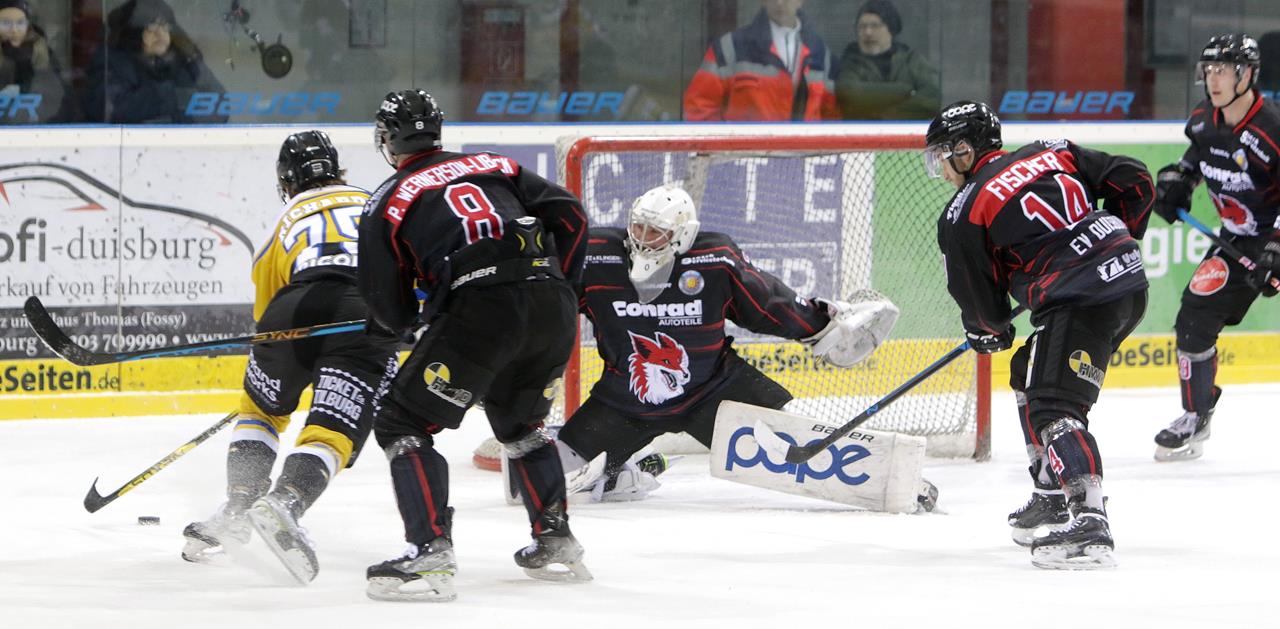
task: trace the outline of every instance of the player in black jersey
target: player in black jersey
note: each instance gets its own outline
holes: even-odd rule
[[[1030,311],[1034,332],[1011,359],[1011,385],[1016,394],[1035,487],[1031,501],[1008,517],[1018,543],[1031,545],[1034,565],[1047,568],[1086,569],[1114,565],[1113,544],[1105,512],[1102,487],[1103,466],[1096,442],[1088,430],[1088,412],[1100,394],[1110,355],[1139,322],[1146,308],[1147,283],[1137,241],[1144,233],[1154,192],[1151,176],[1139,161],[1083,148],[1065,140],[1034,142],[1010,153],[1003,151],[999,119],[986,104],[963,101],[948,106],[929,124],[925,160],[930,176],[942,176],[959,190],[938,220],[938,243],[943,254],[949,291],[961,309],[963,327],[974,351],[992,353],[1010,348],[1014,339],[1009,295]],[[1045,524],[1054,528],[1047,535],[1033,538],[1034,531]]]
[[[872,352],[888,335],[899,312],[887,300],[850,303],[800,297],[779,279],[755,267],[727,234],[700,231],[695,205],[686,191],[665,185],[651,190],[637,199],[630,212],[628,229],[592,228],[579,307],[592,323],[604,369],[590,396],[558,433],[565,470],[573,472],[604,452],[607,472],[592,488],[600,500],[628,500],[641,498],[656,486],[654,468],[632,457],[660,434],[684,432],[710,447],[717,408],[724,399],[777,409],[793,398],[789,392],[738,356],[724,328],[729,321],[752,331],[810,343],[815,354],[843,367],[851,366]]]
[[[319,570],[314,550],[297,525],[298,519],[317,500],[333,476],[349,465],[359,452],[372,426],[376,393],[395,372],[395,338],[385,334],[348,333],[254,346],[250,354],[238,416],[227,455],[227,500],[210,519],[188,525],[184,530],[186,543],[182,556],[189,561],[204,562],[231,544],[248,542],[251,524],[300,583],[310,582]],[[255,290],[254,317],[260,332],[365,318],[367,307],[356,286],[356,225],[369,193],[345,183],[337,151],[323,131],[307,131],[290,135],[282,144],[277,163],[277,181],[283,207],[274,230],[254,259],[252,274]],[[283,434],[306,386],[310,385],[314,393],[306,422],[271,492],[271,472]]]
[[[1268,282],[1280,273],[1280,108],[1254,89],[1260,68],[1259,44],[1246,34],[1228,34],[1211,37],[1196,66],[1197,81],[1204,84],[1206,98],[1192,111],[1185,129],[1191,144],[1178,163],[1163,167],[1158,173],[1155,212],[1171,223],[1179,220],[1177,209],[1190,209],[1193,188],[1203,180],[1224,226],[1219,234],[1256,263],[1257,269],[1250,271],[1216,245],[1207,252],[1185,290],[1175,324],[1181,397],[1184,413],[1156,436],[1158,462],[1199,458],[1210,433],[1210,423],[1221,389],[1215,385],[1217,366],[1216,343],[1222,328],[1240,323],[1259,294],[1272,298],[1277,292]]]
[[[529,516],[534,542],[516,553],[515,560],[532,577],[556,580],[589,580],[590,574],[581,562],[583,548],[569,531],[563,473],[556,447],[540,426],[550,407],[552,384],[564,371],[576,332],[576,298],[572,285],[581,275],[588,219],[573,195],[500,155],[451,153],[441,149],[442,114],[432,97],[419,89],[388,94],[376,115],[376,143],[397,172],[372,195],[361,223],[359,285],[377,322],[399,335],[411,331],[419,317],[431,324],[400,370],[376,417],[374,435],[388,456],[395,493],[411,549],[405,555],[368,568],[368,596],[388,600],[453,600],[455,563],[452,546],[447,461],[432,447],[435,433],[459,426],[468,408],[481,400],[496,438],[503,443]],[[421,314],[414,285],[431,297]]]

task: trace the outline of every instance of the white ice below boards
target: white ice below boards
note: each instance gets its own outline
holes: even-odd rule
[[[1161,464],[1152,461],[1152,436],[1179,407],[1177,389],[1105,391],[1091,426],[1102,446],[1118,569],[1073,574],[1033,568],[1028,552],[1012,544],[1004,517],[1030,495],[1025,456],[1009,394],[995,394],[993,462],[926,460],[925,474],[942,492],[935,514],[883,515],[710,478],[703,458],[691,457],[662,476],[663,487],[641,503],[573,504],[569,515],[595,577],[592,583],[567,586],[528,579],[510,556],[529,541],[524,509],[504,504],[497,475],[471,466],[471,451],[489,429],[482,416],[469,417],[461,431],[441,434],[436,441],[451,464],[458,600],[429,606],[370,601],[365,595],[365,568],[400,551],[403,533],[384,465],[373,443],[305,517],[323,568],[313,583],[299,588],[256,538],[245,555],[223,565],[196,565],[180,559],[182,525],[208,515],[208,497],[222,491],[226,435],[219,436],[95,515],[79,504],[92,478],[121,482],[207,425],[215,416],[0,422],[0,440],[8,481],[0,485],[0,603],[6,627],[217,628],[285,623],[301,627],[398,627],[424,623],[447,628],[525,626],[532,615],[553,619],[553,628],[728,627],[928,626],[1026,629],[1136,626],[1206,628],[1270,626],[1274,621],[1275,571],[1280,555],[1266,524],[1280,519],[1275,493],[1280,475],[1272,438],[1280,385],[1229,386],[1217,409],[1212,446],[1200,460]],[[138,526],[142,514],[160,516],[160,526]]]

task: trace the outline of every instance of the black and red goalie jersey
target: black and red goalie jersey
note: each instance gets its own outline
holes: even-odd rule
[[[540,219],[544,230],[555,238],[548,250],[558,255],[563,275],[572,283],[579,281],[588,221],[579,201],[566,190],[525,169],[508,157],[487,153],[465,154],[436,150],[405,163],[370,197],[360,224],[359,273],[370,307],[380,323],[397,332],[411,328],[420,307],[414,292],[414,283],[433,297],[458,284],[467,272],[486,273],[485,266],[502,260],[502,250],[471,246],[503,239],[511,221],[529,216]],[[456,259],[466,254],[467,268],[455,268]]]
[[[701,231],[688,251],[675,257],[670,284],[651,302],[642,304],[628,274],[628,255],[624,230],[616,228],[592,228],[590,234],[579,308],[591,321],[604,367],[600,381],[592,389],[591,396],[632,417],[668,417],[682,413],[720,388],[734,369],[748,367],[737,355],[725,333],[726,320],[754,332],[792,339],[807,338],[824,329],[830,321],[827,311],[816,302],[799,296],[775,276],[754,267],[728,235]]]
[[[970,179],[957,192],[938,221],[938,243],[944,257],[949,291],[962,309],[962,321],[967,331],[988,334],[1004,333],[1010,323],[1009,295],[1033,312],[1062,304],[1087,305],[1107,302],[1148,287],[1136,238],[1143,236],[1154,197],[1152,178],[1144,165],[1132,158],[1110,155],[1061,140],[1031,143],[1013,152],[997,151],[986,154],[974,165]],[[1098,206],[1099,199],[1106,202],[1105,211]]]
[[[1227,230],[1238,236],[1264,235],[1280,229],[1280,107],[1255,91],[1255,103],[1241,121],[1234,126],[1224,123],[1221,110],[1214,108],[1209,101],[1202,101],[1192,112],[1184,130],[1191,144],[1180,160],[1179,169],[1184,172],[1196,173],[1204,180],[1210,197]]]

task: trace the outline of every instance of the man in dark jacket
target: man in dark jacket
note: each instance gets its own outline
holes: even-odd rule
[[[941,98],[939,72],[918,52],[895,39],[902,29],[901,16],[889,0],[869,0],[860,8],[856,22],[857,37],[844,51],[839,63],[840,75],[836,82],[837,101],[845,119],[930,119],[939,108]]]

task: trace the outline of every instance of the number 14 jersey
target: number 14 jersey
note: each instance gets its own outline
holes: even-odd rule
[[[1154,198],[1154,188],[1149,171],[1141,162],[1124,156],[1114,156],[1060,140],[1031,143],[1013,152],[996,151],[979,158],[966,184],[959,189],[938,221],[938,243],[944,258],[949,291],[959,304],[966,331],[1002,333],[1010,321],[1009,295],[1033,312],[1063,304],[1086,305],[1108,302],[1148,286],[1136,240],[1143,235]],[[1105,212],[1098,204],[1105,199]]]

